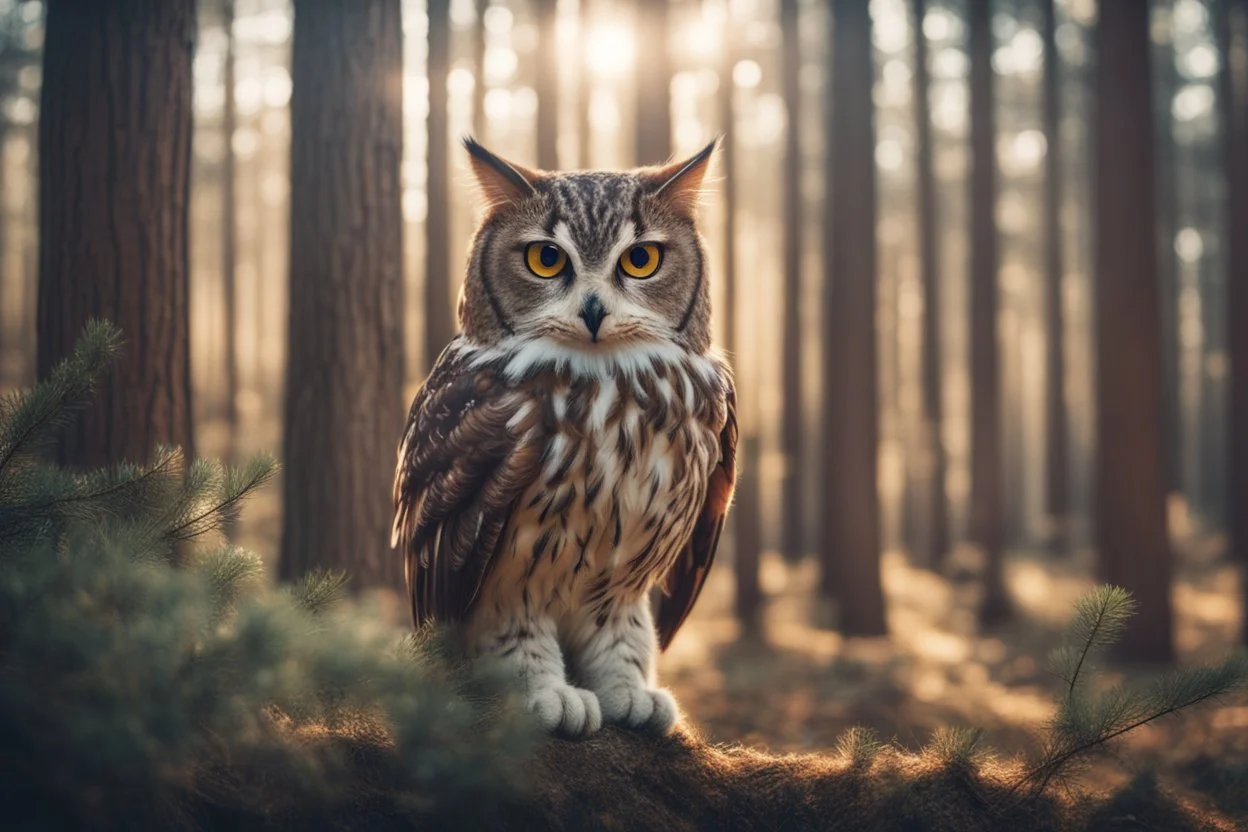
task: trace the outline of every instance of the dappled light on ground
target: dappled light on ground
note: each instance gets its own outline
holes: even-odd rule
[[[688,718],[711,738],[762,744],[776,750],[830,749],[844,730],[855,725],[869,726],[882,738],[912,749],[923,745],[942,725],[983,728],[986,742],[1007,754],[1035,751],[1042,728],[1054,713],[1055,680],[1045,669],[1044,655],[1056,645],[1076,599],[1091,586],[1083,556],[1045,566],[1025,553],[1015,553],[1007,579],[1020,614],[1018,622],[997,632],[979,634],[966,610],[973,609],[974,589],[909,566],[903,554],[890,552],[883,560],[893,639],[844,640],[833,630],[812,626],[817,572],[813,561],[790,566],[773,553],[764,560],[763,575],[773,592],[767,605],[763,640],[742,638],[731,610],[732,577],[728,569],[713,570],[703,598],[683,633],[661,661],[661,679],[676,692]],[[1200,760],[1244,758],[1248,750],[1248,704],[1239,699],[1211,705],[1203,714],[1168,719],[1140,730],[1118,747],[1117,757],[1096,764],[1088,780],[1095,787],[1120,786],[1132,774],[1158,767],[1171,787],[1180,788]],[[1216,657],[1233,647],[1238,610],[1235,586],[1227,567],[1207,568],[1195,556],[1176,586],[1178,641],[1184,662]],[[1120,680],[1122,670],[1104,673],[1106,682]],[[1150,672],[1141,668],[1126,675],[1144,677]]]

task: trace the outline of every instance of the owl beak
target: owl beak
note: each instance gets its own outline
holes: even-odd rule
[[[596,294],[591,294],[584,301],[579,313],[591,336],[592,341],[596,343],[601,323],[608,313]]]

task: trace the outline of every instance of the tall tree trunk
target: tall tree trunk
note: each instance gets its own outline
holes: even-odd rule
[[[1248,569],[1248,429],[1248,362],[1248,297],[1248,195],[1248,0],[1222,0],[1218,25],[1223,60],[1219,78],[1228,197],[1227,203],[1228,275],[1228,332],[1231,374],[1230,378],[1228,488],[1228,526],[1231,555]],[[1248,573],[1240,580],[1244,599],[1241,616],[1244,643],[1248,644]]]
[[[1180,375],[1181,347],[1179,339],[1179,301],[1180,266],[1175,246],[1180,198],[1177,180],[1178,156],[1173,130],[1174,120],[1169,106],[1155,108],[1156,193],[1158,205],[1158,267],[1161,307],[1164,463],[1164,480],[1167,493],[1184,493],[1182,393]],[[1168,40],[1153,42],[1154,74],[1160,89],[1154,96],[1154,101],[1172,101],[1181,84],[1177,66],[1172,32]]]
[[[1043,0],[1044,79],[1043,84],[1043,121],[1046,140],[1044,221],[1045,235],[1045,310],[1047,365],[1045,406],[1046,448],[1046,508],[1051,529],[1049,544],[1053,552],[1064,553],[1069,549],[1069,521],[1067,414],[1064,395],[1065,375],[1063,284],[1063,241],[1061,219],[1062,196],[1061,183],[1060,60],[1056,44],[1056,0]]]
[[[355,586],[401,586],[399,560],[389,549],[393,455],[403,424],[403,272],[400,162],[402,158],[402,37],[400,0],[296,0],[292,51],[290,295],[289,356],[285,411],[283,532],[279,574],[287,580],[315,568],[341,568],[350,571]]]
[[[559,169],[558,148],[559,73],[558,61],[560,53],[557,37],[557,0],[537,0],[536,6],[538,38],[536,54],[537,130],[537,157],[538,167],[545,170],[555,170]]]
[[[1096,263],[1097,433],[1096,498],[1101,580],[1125,587],[1135,595],[1140,608],[1119,645],[1122,657],[1134,660],[1170,660],[1173,655],[1171,631],[1171,556],[1167,534],[1163,464],[1161,358],[1157,250],[1147,243],[1156,237],[1149,17],[1149,5],[1132,0],[1102,0],[1097,28],[1097,55],[1114,57],[1099,63],[1096,88],[1097,248]]]
[[[1224,278],[1219,268],[1214,247],[1210,246],[1203,253],[1197,264],[1202,339],[1199,348],[1199,406],[1198,452],[1200,457],[1199,516],[1201,530],[1219,530],[1225,528],[1226,486],[1224,427],[1227,403],[1224,383],[1213,368],[1213,363],[1224,358],[1227,341],[1222,322],[1223,312],[1218,300],[1225,298]],[[1198,188],[1195,203],[1194,226],[1205,233],[1217,226],[1217,178],[1225,174],[1220,169],[1223,160],[1215,137],[1209,137],[1192,146],[1193,179]]]
[[[784,268],[782,347],[782,375],[783,397],[781,439],[784,468],[781,484],[781,552],[792,562],[803,554],[805,490],[803,486],[803,421],[801,311],[802,297],[802,231],[804,219],[802,207],[801,98],[800,75],[801,61],[800,38],[800,16],[798,0],[782,0],[780,12],[783,37],[783,86],[788,115],[785,141],[783,206]]]
[[[193,453],[189,344],[188,206],[192,111],[192,63],[196,21],[195,0],[59,0],[50,4],[47,15],[39,143],[39,272],[37,358],[40,379],[68,354],[88,318],[109,318],[121,328],[128,345],[91,406],[70,428],[61,449],[62,462],[83,467],[147,458],[157,443],[176,444]]]
[[[762,597],[759,575],[761,546],[758,470],[757,408],[751,404],[751,392],[747,386],[755,380],[738,376],[738,417],[741,424],[737,483],[733,506],[735,571],[735,613],[744,633],[752,635],[759,633]],[[721,152],[724,201],[724,292],[725,348],[739,369],[738,307],[736,255],[737,170],[735,156],[735,129],[734,86],[730,72],[735,60],[735,35],[730,14],[725,23],[723,46],[724,55],[718,101],[720,126],[726,135]]]
[[[824,490],[821,588],[826,596],[840,600],[840,630],[847,636],[886,635],[887,627],[881,577],[879,529],[877,383],[875,318],[876,314],[876,197],[872,87],[874,74],[871,20],[866,4],[857,0],[833,0],[832,84],[828,85],[829,155],[827,190],[832,226],[826,240],[825,262],[830,265],[825,306]]]
[[[635,151],[638,164],[651,165],[663,162],[671,155],[671,136],[670,95],[671,65],[669,52],[668,25],[669,0],[640,0],[636,5],[638,16],[638,42],[644,46],[636,67],[636,91],[640,104],[635,121]]]
[[[913,0],[915,59],[914,89],[915,114],[918,151],[918,221],[920,265],[924,300],[922,376],[924,422],[922,434],[929,467],[926,489],[927,526],[921,563],[939,569],[943,564],[949,544],[948,511],[945,488],[947,462],[942,433],[942,399],[940,257],[937,233],[936,192],[933,170],[933,144],[928,92],[927,44],[922,27],[926,9],[926,0]]]
[[[222,179],[222,283],[225,318],[224,324],[226,401],[226,418],[228,427],[230,456],[234,455],[238,438],[239,420],[238,400],[239,394],[239,368],[236,276],[237,250],[237,232],[236,159],[232,143],[237,121],[235,89],[236,81],[236,43],[233,31],[236,0],[222,0],[223,24],[227,39],[224,72],[224,97],[222,123],[223,144]]]
[[[12,317],[15,322],[21,322],[28,317],[19,310],[11,316],[7,315],[5,311],[7,272],[4,255],[7,243],[8,227],[8,217],[4,199],[7,164],[3,161],[9,127],[7,116],[0,112],[0,390],[15,385],[8,369],[15,364],[9,359],[10,350],[24,360],[25,344],[14,340],[22,326],[8,326],[5,317]]]
[[[577,146],[577,164],[582,170],[591,167],[592,129],[589,114],[592,85],[591,74],[583,68],[577,74],[576,90]],[[583,42],[591,34],[593,25],[592,0],[578,0],[578,29],[580,38]]]
[[[971,153],[973,164],[971,187],[970,364],[972,405],[971,424],[971,489],[970,528],[972,537],[984,551],[983,598],[979,612],[980,622],[986,626],[996,625],[1011,616],[1011,605],[1004,579],[1004,497],[998,323],[998,241],[995,220],[996,180],[994,94],[992,57],[991,0],[970,0],[968,9],[970,64]]]
[[[428,85],[426,211],[425,286],[425,363],[430,368],[455,333],[451,307],[450,223],[451,211],[449,184],[449,139],[447,79],[450,67],[450,37],[449,0],[429,0],[427,5],[428,33],[427,75]]]
[[[486,90],[484,67],[486,51],[486,42],[485,15],[490,5],[489,0],[475,0],[476,22],[473,32],[473,71],[474,75],[473,98],[473,134],[481,142],[488,142],[486,134],[487,121],[484,111],[484,102]]]

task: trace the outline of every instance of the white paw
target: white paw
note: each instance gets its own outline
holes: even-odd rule
[[[670,734],[680,714],[674,698],[666,690],[635,687],[616,687],[609,690],[599,692],[598,697],[601,704],[603,718],[608,722],[630,728],[639,728],[662,735]]]
[[[543,730],[554,732],[573,738],[585,737],[598,731],[602,725],[602,711],[597,696],[590,691],[564,684],[537,689],[527,699],[527,707],[535,716]]]

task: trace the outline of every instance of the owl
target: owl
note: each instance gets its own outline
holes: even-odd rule
[[[469,655],[498,662],[520,682],[528,708],[545,729],[572,737],[595,733],[604,723],[668,733],[680,715],[674,699],[656,683],[655,654],[668,646],[696,601],[711,566],[734,486],[737,433],[734,385],[728,364],[712,349],[707,259],[695,220],[699,194],[716,144],[682,162],[624,172],[547,173],[512,164],[468,138],[464,143],[486,208],[474,238],[459,309],[461,333],[448,344],[414,399],[398,452],[392,545],[402,549],[414,622],[452,622]],[[649,591],[658,585],[663,597],[653,613]]]

